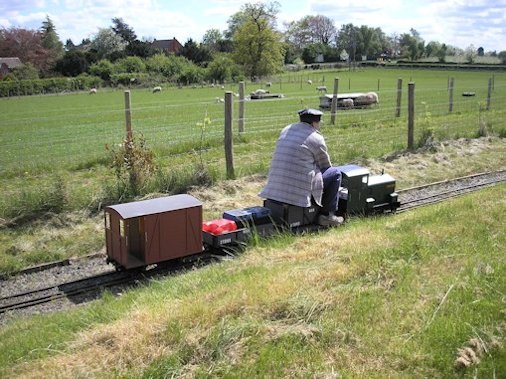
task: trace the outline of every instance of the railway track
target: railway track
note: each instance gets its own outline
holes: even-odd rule
[[[419,207],[440,202],[448,199],[498,184],[506,180],[506,170],[502,170],[491,172],[485,172],[452,179],[400,190],[397,191],[400,199],[401,205],[396,212],[404,212]]]
[[[93,295],[99,294],[105,289],[118,286],[123,288],[134,283],[143,283],[156,276],[171,274],[197,266],[207,264],[214,260],[224,258],[208,253],[204,253],[197,256],[187,258],[174,262],[168,262],[164,265],[158,265],[150,270],[121,272],[111,271],[88,277],[69,281],[40,288],[12,294],[0,298],[0,315],[9,312],[33,307],[63,299],[73,299],[76,303],[80,302],[79,297],[98,297]],[[401,204],[396,212],[404,212],[419,207],[439,202],[506,181],[506,170],[491,172],[486,172],[405,189],[397,190]],[[41,271],[60,266],[72,266],[67,259],[62,261],[24,270],[23,274],[37,275]]]
[[[190,257],[173,262],[168,262],[165,264],[160,264],[148,270],[111,271],[81,279],[71,281],[17,293],[6,296],[0,298],[0,315],[8,312],[37,306],[56,301],[60,299],[68,299],[77,303],[82,302],[80,297],[96,298],[103,290],[114,287],[119,287],[123,288],[131,286],[135,284],[144,283],[157,276],[164,276],[207,264],[216,259],[217,255],[207,254],[199,254],[198,256]]]

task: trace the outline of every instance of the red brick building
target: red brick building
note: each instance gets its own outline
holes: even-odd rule
[[[152,47],[158,49],[162,50],[166,53],[170,53],[177,54],[183,46],[180,43],[176,38],[172,38],[174,39],[164,40],[154,40],[152,43]]]

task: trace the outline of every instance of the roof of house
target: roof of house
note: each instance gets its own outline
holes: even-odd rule
[[[5,64],[10,69],[12,69],[23,65],[23,64],[19,58],[15,57],[0,57],[0,65]]]
[[[174,39],[164,40],[154,40],[152,43],[152,47],[160,49],[167,50],[171,52],[177,52],[182,46],[177,39],[173,38]]]

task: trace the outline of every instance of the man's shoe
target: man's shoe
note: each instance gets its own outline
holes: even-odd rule
[[[322,226],[338,226],[344,223],[344,218],[340,216],[337,216],[331,213],[329,215],[325,215],[321,214],[318,218],[318,224]]]

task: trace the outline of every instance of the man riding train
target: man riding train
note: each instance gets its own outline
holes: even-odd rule
[[[339,169],[332,166],[325,141],[320,131],[322,112],[314,109],[303,109],[298,112],[300,121],[286,126],[281,132],[273,156],[266,186],[260,193],[259,197],[305,208],[315,204],[321,207],[318,219],[318,224],[324,226],[336,226],[344,223],[344,218],[336,215],[338,203],[338,195],[341,179],[341,173]]]

